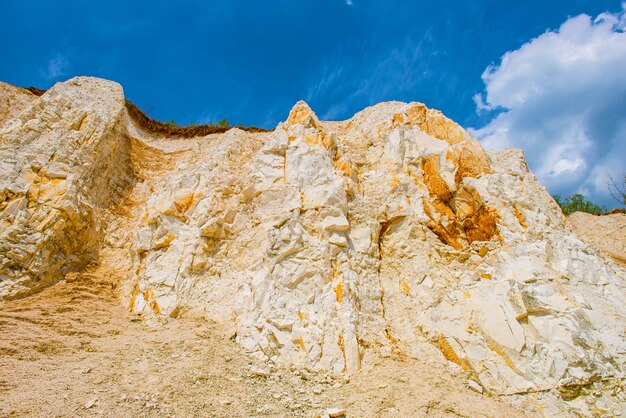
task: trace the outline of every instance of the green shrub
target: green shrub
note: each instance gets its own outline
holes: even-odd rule
[[[558,195],[554,195],[553,197],[556,202],[560,207],[562,211],[566,216],[574,212],[578,211],[597,215],[606,212],[608,208],[601,206],[597,205],[589,201],[581,194],[574,194],[574,195],[564,198]]]

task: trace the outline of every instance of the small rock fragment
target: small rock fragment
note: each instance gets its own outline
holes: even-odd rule
[[[330,408],[326,410],[326,414],[331,418],[337,418],[346,416],[346,412],[345,409],[339,408]]]
[[[93,407],[96,403],[98,400],[98,398],[92,398],[84,404],[85,409],[89,409]]]
[[[473,380],[468,380],[468,385],[470,389],[480,394],[482,394],[483,393],[483,389],[481,385]]]
[[[270,376],[270,369],[266,367],[260,366],[254,366],[250,368],[250,373],[255,376],[266,377]]]

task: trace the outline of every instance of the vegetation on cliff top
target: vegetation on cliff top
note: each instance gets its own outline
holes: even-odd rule
[[[606,207],[598,205],[588,200],[581,194],[576,194],[564,198],[559,195],[552,196],[566,216],[576,211],[599,215],[609,210]]]

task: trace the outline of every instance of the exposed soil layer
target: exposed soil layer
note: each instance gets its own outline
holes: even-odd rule
[[[135,105],[126,99],[126,107],[129,114],[139,126],[150,133],[168,137],[191,138],[219,133],[223,133],[234,127],[250,132],[269,132],[265,129],[256,127],[238,126],[197,125],[187,126],[180,126],[173,124],[157,121],[150,118]]]

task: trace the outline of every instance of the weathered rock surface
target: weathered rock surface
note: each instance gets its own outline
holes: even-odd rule
[[[230,325],[239,343],[259,359],[314,372],[354,373],[377,351],[419,356],[418,345],[430,342],[488,392],[503,395],[556,391],[568,400],[584,394],[593,382],[604,381],[603,392],[575,399],[575,407],[586,413],[601,404],[624,409],[623,386],[626,351],[626,280],[624,268],[600,257],[567,228],[561,211],[527,167],[521,150],[508,150],[490,155],[458,125],[423,104],[391,102],[369,107],[345,122],[321,122],[304,102],[296,103],[287,120],[270,133],[248,133],[235,128],[225,133],[190,139],[160,138],[146,133],[127,116],[118,84],[90,78],[78,78],[56,85],[16,118],[5,123],[0,134],[0,297],[11,298],[32,292],[93,261],[108,264],[126,276],[122,296],[130,311],[148,317],[201,315]]]

